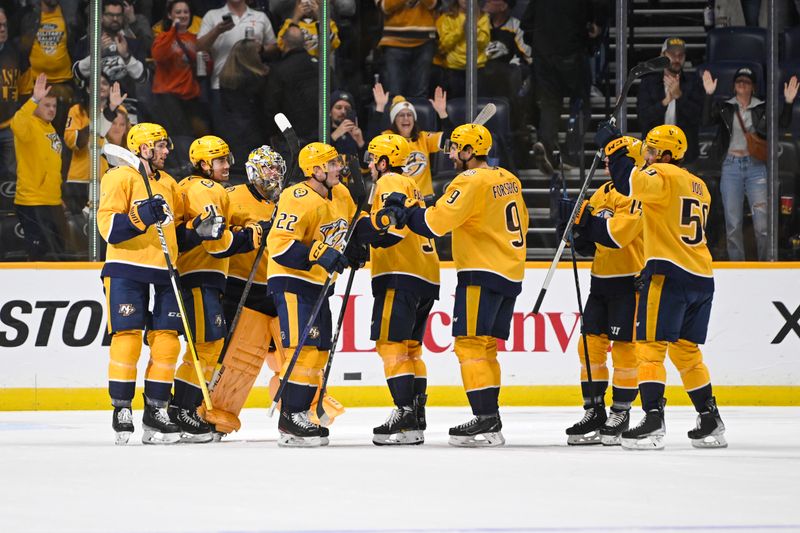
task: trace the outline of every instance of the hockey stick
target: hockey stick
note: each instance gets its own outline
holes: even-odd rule
[[[283,378],[280,380],[280,384],[268,412],[268,416],[273,416],[276,407],[281,398],[283,392],[299,357],[300,352],[311,330],[332,282],[333,278],[333,273],[329,273],[319,295],[313,307],[308,320],[303,330],[296,348],[290,360]],[[371,202],[375,191],[375,186],[373,181],[368,197],[362,200],[362,204],[357,207],[349,226],[343,241],[343,251],[347,247],[362,209],[364,200]],[[321,403],[323,399],[321,395],[319,401]]]
[[[157,220],[155,224],[167,268],[169,278],[176,298],[188,348],[191,354],[206,408],[206,418],[210,423],[227,422],[228,418],[223,414],[214,412],[203,371],[201,366],[188,320],[188,316],[180,288],[178,276],[171,259],[167,242],[161,223]],[[153,195],[148,176],[139,157],[123,147],[109,143],[103,146],[103,152],[109,162],[113,166],[127,166],[138,170],[144,181],[148,199],[153,200]]]
[[[584,323],[582,299],[578,272],[575,246],[573,234],[570,232],[568,237],[570,242],[572,264],[575,282],[578,304],[580,325],[581,329],[581,336],[584,349],[584,363],[586,367],[588,388],[589,390],[591,405],[595,408],[599,406],[594,393],[594,385],[591,370],[587,336],[584,327]]]
[[[239,301],[227,335],[224,342],[213,376],[209,384],[209,390],[213,391],[221,376],[221,366],[235,332],[242,310],[245,305],[259,265],[266,249],[267,235],[263,235],[255,259]],[[299,141],[290,123],[283,113],[279,113],[273,118],[284,135],[292,155],[292,166],[299,150]],[[282,179],[281,190],[286,186],[289,174],[289,165]],[[277,204],[270,221],[274,220],[277,209]]]
[[[585,197],[589,185],[603,157],[602,149],[598,149],[595,154],[588,174],[582,185],[571,215],[567,222],[567,225],[561,237],[558,248],[550,266],[532,311],[534,315],[538,313],[555,271],[563,253],[570,233],[574,224],[574,219]],[[612,125],[616,124],[617,116],[624,103],[631,86],[635,80],[646,74],[659,71],[669,66],[669,59],[665,56],[661,56],[639,64],[630,70],[608,120]]]
[[[282,113],[277,113],[274,117],[274,121],[281,131],[288,146],[291,158],[290,162],[287,166],[287,170],[284,179],[284,186],[288,185],[294,175],[300,149],[299,140],[296,133],[287,117]]]
[[[482,108],[478,115],[477,114],[473,121],[474,124],[485,125],[496,113],[496,105],[490,102]]]

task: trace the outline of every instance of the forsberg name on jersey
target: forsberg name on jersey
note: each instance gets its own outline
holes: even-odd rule
[[[504,183],[496,185],[492,187],[492,193],[494,199],[512,194],[519,193],[520,189],[517,183],[513,181],[509,181]]]

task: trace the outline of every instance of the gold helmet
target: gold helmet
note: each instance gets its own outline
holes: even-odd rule
[[[286,163],[281,155],[268,145],[264,145],[251,151],[245,164],[248,181],[263,199],[273,202],[277,201],[281,193],[284,176],[286,172]]]
[[[644,157],[643,148],[644,146],[641,140],[630,136],[622,136],[623,143],[627,146],[627,154],[634,162],[636,166],[641,169],[646,165]]]
[[[314,167],[322,166],[329,162],[339,158],[339,154],[333,146],[319,142],[312,142],[301,149],[298,158],[299,166],[305,176],[312,177]]]
[[[473,150],[474,155],[481,156],[486,156],[492,147],[492,138],[488,129],[481,125],[477,124],[464,124],[455,128],[450,135],[450,139],[451,145],[455,145],[459,150],[463,150],[467,146],[471,146]]]
[[[210,135],[206,135],[193,141],[189,149],[189,158],[191,163],[194,167],[199,168],[201,160],[211,167],[214,159],[221,158],[228,158],[229,163],[233,165],[233,157],[227,143],[222,139],[218,137]]]
[[[166,140],[168,149],[172,149],[172,143],[167,134],[166,130],[160,125],[152,123],[138,123],[129,130],[127,137],[127,148],[136,155],[140,155],[140,147],[145,144],[152,150],[155,143],[162,140]]]
[[[403,136],[395,134],[381,134],[372,139],[368,146],[367,152],[373,156],[376,162],[380,160],[384,155],[388,160],[389,166],[394,167],[402,167],[406,162],[410,153],[410,147],[408,142]]]
[[[658,157],[661,157],[665,152],[670,151],[673,160],[682,160],[687,150],[687,139],[685,133],[678,127],[674,125],[662,125],[654,128],[647,134],[645,141],[645,149],[652,148],[656,151]]]

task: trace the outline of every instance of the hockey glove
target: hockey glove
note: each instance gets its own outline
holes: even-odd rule
[[[559,202],[559,220],[560,224],[563,223],[563,227],[566,227],[567,222],[572,213],[576,203],[576,201],[571,199],[563,198]],[[576,213],[574,224],[577,227],[583,227],[587,224],[589,215],[591,216],[587,208],[589,203],[588,200],[584,200]]]
[[[400,229],[404,228],[413,210],[402,207],[392,206],[379,210],[375,219],[382,223],[388,221],[388,225],[386,227],[393,225]]]
[[[247,224],[244,229],[244,230],[248,235],[252,249],[257,249],[260,245],[262,241],[266,236],[271,226],[268,222],[260,221],[259,222]]]
[[[417,200],[412,198],[408,198],[404,193],[394,192],[389,194],[384,202],[384,208],[395,207],[408,208],[419,205]]]
[[[346,257],[335,249],[320,241],[314,241],[310,248],[309,257],[309,261],[320,265],[330,274],[335,272],[340,273],[344,271],[348,266],[348,261]]]
[[[207,213],[205,217],[199,215],[187,223],[187,228],[193,230],[200,240],[217,240],[221,238],[225,229],[225,218],[221,216]]]
[[[147,228],[157,222],[162,223],[168,219],[168,214],[166,209],[167,205],[166,201],[160,197],[154,197],[154,198],[135,203],[131,207],[128,215],[131,223],[135,228],[141,232],[145,232]]]
[[[369,258],[369,247],[366,245],[358,243],[353,239],[348,244],[345,250],[344,254],[348,261],[348,264],[351,269],[356,270],[363,267]]]
[[[594,139],[596,144],[601,150],[605,150],[607,144],[614,140],[622,137],[622,133],[617,127],[609,122],[603,122],[599,127]]]

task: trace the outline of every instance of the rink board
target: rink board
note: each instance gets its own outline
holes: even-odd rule
[[[4,283],[0,301],[0,410],[51,409],[107,409],[108,336],[99,266],[91,263],[58,265],[32,263],[0,265]],[[722,263],[715,265],[716,290],[708,340],[703,349],[720,403],[743,405],[800,405],[800,263]],[[573,275],[567,263],[557,270],[539,316],[529,314],[549,265],[529,262],[522,295],[518,298],[510,340],[499,344],[503,386],[501,402],[506,405],[573,405],[579,402],[577,349],[579,322]],[[372,302],[368,268],[357,272],[331,376],[331,394],[348,406],[378,406],[390,404],[381,362],[368,335]],[[424,354],[428,369],[432,405],[467,405],[450,331],[456,275],[451,263],[442,267],[441,298],[434,307],[424,342]],[[689,403],[676,372],[668,363],[668,396],[672,405]],[[247,406],[267,406],[267,375],[263,372]],[[335,317],[341,305],[344,282],[338,284],[331,305]],[[588,262],[579,269],[584,299],[589,290]],[[139,362],[139,383],[144,375],[147,348]]]

